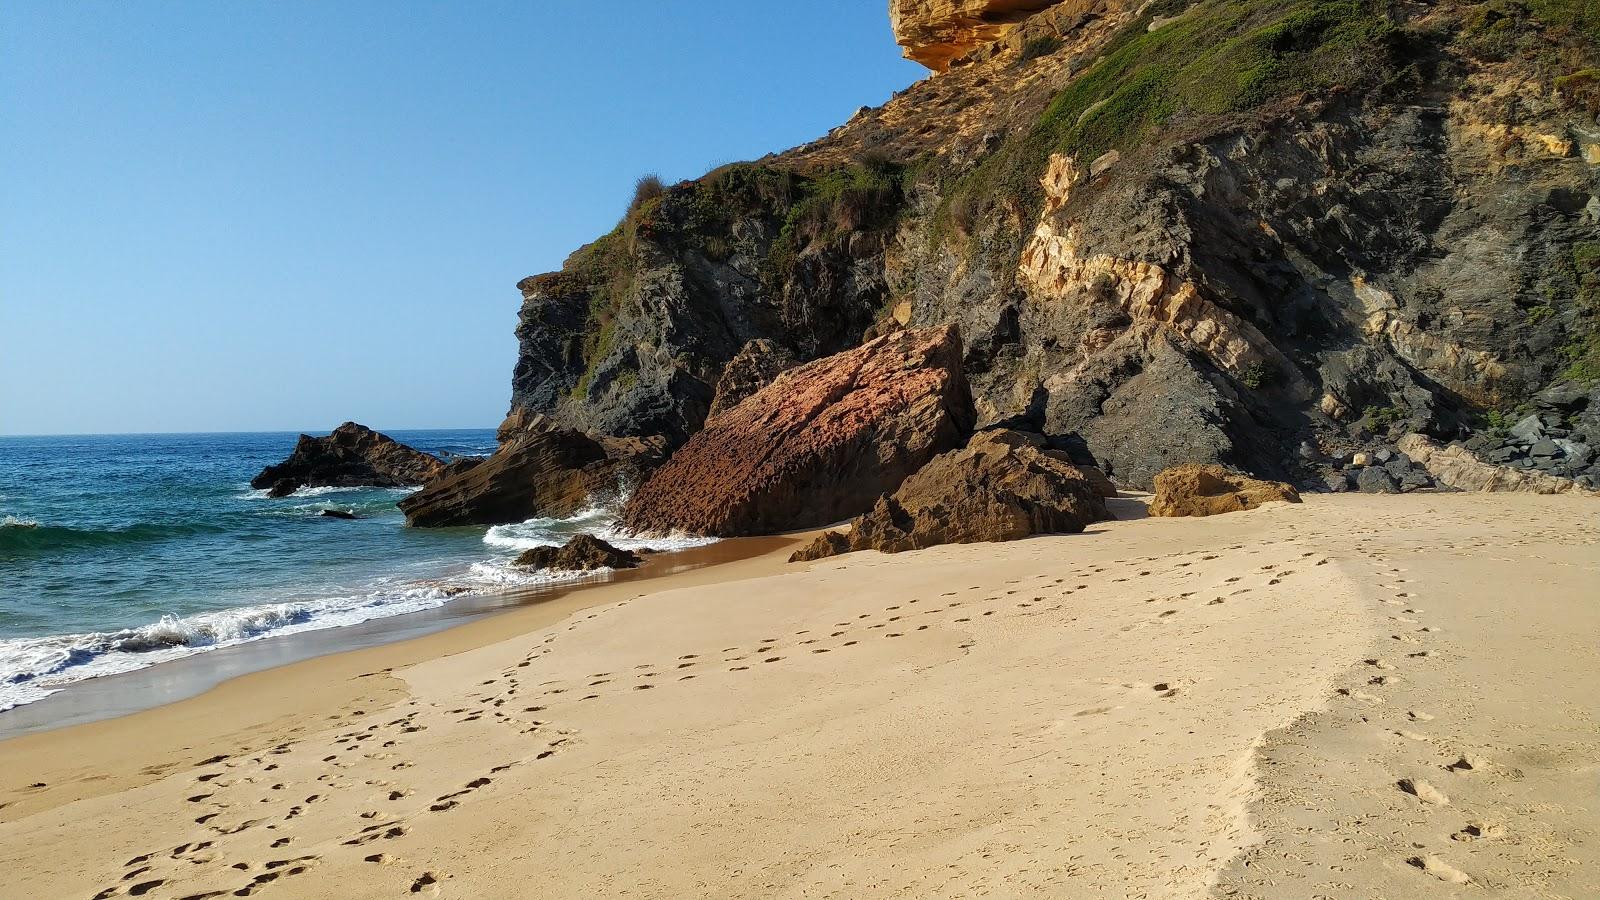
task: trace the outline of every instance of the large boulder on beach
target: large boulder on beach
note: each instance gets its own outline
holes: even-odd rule
[[[975,421],[971,398],[962,370],[962,344],[954,325],[886,334],[854,349],[781,372],[771,384],[713,418],[635,492],[624,509],[623,526],[636,531],[662,533],[675,531],[722,536],[763,534],[825,525],[863,512],[938,454],[960,446]]]
[[[1186,516],[1204,516],[1251,509],[1272,501],[1300,502],[1300,497],[1293,487],[1285,483],[1251,478],[1216,465],[1190,463],[1169,468],[1157,473],[1154,478],[1154,496],[1147,509],[1151,516],[1181,517]]]
[[[605,541],[587,534],[577,534],[561,547],[540,546],[524,551],[513,561],[513,565],[520,567],[572,571],[590,571],[602,568],[618,569],[635,567],[641,563],[640,557],[632,552],[617,548]]]
[[[1079,533],[1091,522],[1109,518],[1100,487],[1064,453],[1050,449],[1040,435],[1001,429],[979,433],[963,448],[940,455],[904,481],[893,495],[880,497],[871,511],[852,520],[848,533],[826,532],[791,557],[791,561],[811,560],[866,548],[892,553],[944,544],[1015,540],[1038,533]]]
[[[300,436],[294,450],[284,462],[266,467],[250,483],[253,488],[268,489],[271,496],[285,496],[302,487],[347,487],[368,486],[389,487],[419,485],[439,476],[445,469],[445,463],[437,457],[414,449],[357,423],[346,421],[325,437]]]
[[[425,527],[517,523],[537,516],[566,517],[591,504],[591,498],[619,493],[621,483],[636,475],[651,450],[641,442],[607,442],[574,430],[552,429],[520,432],[483,461],[455,464],[447,474],[398,503],[410,526]]]

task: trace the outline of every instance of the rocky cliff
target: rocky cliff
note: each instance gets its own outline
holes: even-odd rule
[[[1175,462],[1219,463],[1308,484],[1327,459],[1411,430],[1449,441],[1504,419],[1551,381],[1600,376],[1600,51],[1600,14],[1576,0],[1377,4],[1355,0],[990,2],[894,0],[890,16],[907,53],[939,72],[809,144],[756,162],[728,165],[636,204],[613,231],[573,254],[561,271],[524,279],[512,413],[605,435],[658,436],[678,446],[702,427],[727,364],[752,340],[765,339],[803,363],[901,328],[958,324],[979,425],[1011,424],[1077,443],[1119,479],[1139,485]]]

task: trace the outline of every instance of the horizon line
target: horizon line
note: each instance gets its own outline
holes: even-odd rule
[[[188,436],[220,435],[273,434],[314,434],[318,432],[301,429],[236,429],[232,430],[166,431],[98,432],[93,431],[42,433],[20,433],[0,432],[0,439],[13,438],[96,437]],[[496,431],[499,424],[480,426],[426,427],[407,426],[393,427],[363,426],[379,432],[422,431]]]

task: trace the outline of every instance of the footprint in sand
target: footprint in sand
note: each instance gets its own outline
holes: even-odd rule
[[[1465,873],[1432,854],[1407,858],[1406,863],[1448,883],[1462,885],[1472,883],[1472,879]]]
[[[1379,704],[1385,702],[1383,698],[1358,690],[1344,688],[1340,688],[1337,693],[1352,699],[1371,704]]]
[[[1451,835],[1452,840],[1460,842],[1469,842],[1477,840],[1490,840],[1502,838],[1506,835],[1506,828],[1501,824],[1482,822],[1471,822],[1455,833]]]
[[[1456,760],[1444,766],[1446,770],[1457,773],[1462,773],[1476,771],[1486,771],[1489,767],[1489,761],[1477,755],[1463,753]]]
[[[1400,790],[1415,797],[1420,801],[1434,805],[1449,805],[1450,801],[1444,793],[1422,779],[1402,778],[1396,783]]]

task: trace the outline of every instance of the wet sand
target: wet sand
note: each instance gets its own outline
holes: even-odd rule
[[[645,582],[602,586],[399,643],[340,653],[238,678],[197,697],[133,715],[0,742],[0,896],[574,897],[1237,896],[1592,896],[1597,877],[1595,650],[1600,594],[1596,504],[1580,498],[1452,494],[1324,497],[1207,519],[1104,522],[1079,535],[786,565],[787,550]]]

